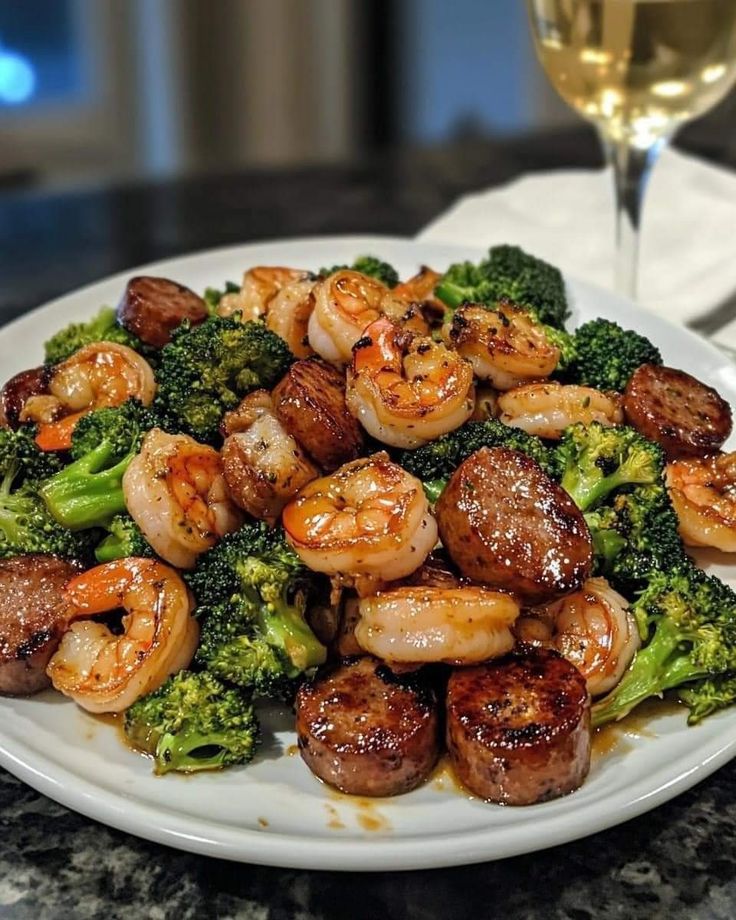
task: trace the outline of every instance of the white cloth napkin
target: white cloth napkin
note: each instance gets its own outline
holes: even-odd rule
[[[639,301],[646,307],[684,324],[711,312],[736,292],[736,174],[668,148],[655,166],[645,200],[640,259]],[[614,221],[612,176],[605,170],[562,170],[524,176],[508,185],[465,196],[417,235],[419,239],[485,247],[501,243],[515,243],[577,277],[611,288],[613,275]],[[713,338],[727,345],[736,346],[736,317]]]

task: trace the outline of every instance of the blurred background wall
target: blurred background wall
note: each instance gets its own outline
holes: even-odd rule
[[[522,0],[0,0],[0,182],[74,182],[234,169],[238,167],[351,160],[385,147],[440,144],[462,136],[520,132],[572,118],[548,89],[534,62]]]
[[[553,95],[534,59],[523,0],[0,0],[0,185],[67,184],[204,172],[221,173],[245,167],[351,162],[384,150],[440,146],[574,124],[575,116]],[[736,105],[733,100],[717,116],[717,142],[735,144]]]

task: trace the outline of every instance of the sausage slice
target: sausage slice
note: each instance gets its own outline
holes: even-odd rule
[[[21,422],[20,415],[26,402],[30,397],[44,394],[48,392],[48,385],[52,370],[46,366],[42,366],[20,372],[7,381],[0,392],[0,427],[17,429]]]
[[[188,288],[168,279],[150,276],[135,276],[128,283],[117,311],[120,324],[148,345],[159,348],[171,341],[171,332],[185,320],[196,326],[208,317],[208,310],[204,300]]]
[[[644,436],[660,444],[670,459],[687,456],[701,456],[718,451],[732,431],[732,409],[716,390],[683,371],[664,366],[646,364],[639,367],[632,376],[625,390],[623,403],[626,420]]]
[[[388,667],[374,658],[346,659],[342,664],[322,669],[312,681],[302,685],[297,695],[296,706],[298,745],[303,759],[316,776],[346,793],[367,796],[389,796],[407,792],[421,784],[433,768],[439,753],[439,722],[434,693],[415,675],[394,675]]]
[[[295,362],[273,391],[273,401],[276,414],[286,429],[326,472],[331,472],[343,464],[359,457],[363,446],[363,437],[361,427],[348,411],[345,399],[345,378],[338,370],[319,360],[309,359]]]
[[[46,674],[46,665],[58,646],[67,622],[67,607],[62,598],[62,587],[80,571],[75,564],[51,556],[27,555],[0,561],[0,694],[27,695],[40,691],[51,684]]]
[[[441,541],[465,577],[505,589],[517,595],[528,605],[541,603],[577,590],[590,574],[593,556],[591,536],[580,511],[565,491],[550,479],[538,465],[525,454],[505,448],[482,448],[466,459],[454,473],[438,502],[436,510]]]
[[[590,701],[585,680],[576,669],[556,652],[545,649],[529,649],[487,665],[455,670],[450,678],[447,691],[447,745],[456,776],[472,792],[485,800],[511,805],[529,805],[570,793],[582,784],[590,767]]]

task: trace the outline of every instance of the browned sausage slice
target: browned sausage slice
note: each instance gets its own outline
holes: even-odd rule
[[[470,791],[486,800],[512,805],[533,804],[567,794],[580,786],[588,773],[590,762],[590,702],[585,680],[576,668],[554,651],[543,649],[529,649],[487,665],[456,670],[450,677],[447,692],[447,745],[456,776]]]
[[[208,317],[208,310],[204,300],[188,288],[168,279],[150,276],[138,276],[129,280],[118,308],[118,320],[125,328],[150,346],[161,347],[171,341],[171,332],[185,320],[196,326]]]
[[[20,414],[29,397],[47,393],[51,370],[44,366],[20,372],[7,381],[0,392],[0,427],[16,429],[20,423]]]
[[[625,390],[623,405],[627,422],[647,438],[661,444],[670,460],[685,456],[701,456],[718,451],[732,430],[732,415],[730,406],[714,389],[683,371],[664,366],[646,364],[639,367],[632,376]]]
[[[343,464],[359,457],[363,446],[363,436],[359,424],[349,413],[345,400],[345,380],[343,375],[330,365],[314,359],[296,361],[273,391],[273,401],[276,414],[286,429],[326,472],[331,472]]]
[[[536,463],[523,453],[503,448],[483,448],[466,459],[454,473],[440,498],[436,510],[441,541],[465,577],[513,592],[528,604],[537,604],[579,589],[590,573],[592,564],[592,540],[582,515],[565,491],[552,481]]]
[[[323,669],[314,680],[303,685],[298,692],[296,705],[298,742],[301,756],[315,775],[346,793],[367,796],[389,796],[407,792],[424,782],[436,762],[439,752],[439,721],[434,693],[422,683],[421,677],[393,674],[386,665],[372,658],[347,659],[341,664]]]
[[[50,685],[45,669],[49,660],[57,648],[67,621],[67,610],[62,598],[62,588],[80,569],[74,564],[52,556],[28,555],[0,561],[0,693],[14,695],[32,694]]]

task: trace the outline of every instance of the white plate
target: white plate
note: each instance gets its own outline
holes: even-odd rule
[[[608,754],[596,759],[584,787],[566,798],[526,808],[505,808],[484,804],[457,791],[442,775],[413,793],[391,800],[365,801],[335,794],[313,777],[291,747],[295,741],[291,714],[272,712],[265,723],[274,733],[252,766],[197,777],[152,777],[149,762],[123,746],[114,727],[97,721],[60,696],[49,692],[30,699],[0,699],[0,763],[39,791],[92,818],[140,836],[191,851],[243,861],[288,867],[351,870],[392,870],[464,864],[529,852],[569,841],[625,821],[668,800],[710,774],[736,754],[736,710],[721,713],[695,728],[686,728],[683,712],[658,713],[644,729],[632,732]],[[478,258],[479,252],[389,238],[340,238],[245,245],[171,260],[130,271],[71,294],[1,329],[2,377],[40,363],[42,341],[71,319],[88,317],[103,304],[115,304],[128,277],[138,272],[165,275],[197,289],[239,278],[244,267],[261,263],[311,268],[351,260],[357,253],[376,253],[396,265],[403,277],[425,262],[439,269],[460,258]],[[570,280],[575,322],[601,315],[638,329],[660,346],[666,363],[684,368],[713,385],[736,405],[736,367],[705,341],[603,290]]]

